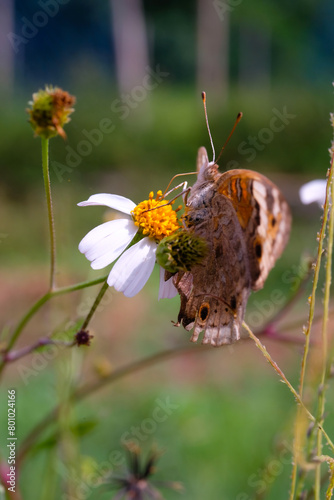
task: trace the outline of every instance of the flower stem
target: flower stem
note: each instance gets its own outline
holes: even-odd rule
[[[52,296],[56,296],[64,294],[71,292],[76,291],[96,285],[106,281],[108,275],[104,276],[96,279],[78,283],[77,284],[64,287],[61,287],[54,290],[50,295]]]
[[[44,183],[46,197],[47,203],[48,219],[50,239],[50,292],[55,288],[55,279],[56,257],[55,229],[54,225],[53,204],[52,206],[51,186],[49,172],[49,140],[41,136],[42,154],[42,164]]]
[[[328,319],[330,295],[332,268],[332,262],[334,227],[334,212],[333,197],[334,193],[333,180],[333,169],[331,168],[327,186],[327,196],[331,201],[328,228],[328,241],[326,259],[326,271],[324,295],[323,308],[322,339],[322,370],[319,390],[318,391],[318,403],[317,418],[319,422],[322,422],[325,409],[325,395],[328,370],[328,333],[327,329],[328,325]],[[315,475],[315,491],[314,496],[315,500],[320,500],[321,478],[321,463],[319,463],[316,468]],[[318,429],[317,433],[316,448],[318,457],[322,454],[322,434]],[[332,164],[334,160],[334,156],[333,154]]]
[[[318,283],[321,262],[323,251],[323,245],[327,224],[328,215],[329,207],[329,190],[330,186],[328,182],[327,186],[323,217],[322,224],[319,236],[319,240],[315,270],[313,283],[311,296],[310,301],[310,306],[308,322],[307,329],[305,333],[305,345],[301,369],[300,380],[299,393],[301,398],[303,396],[303,392],[307,360],[309,348],[310,340],[310,336],[311,328],[314,316],[315,304],[315,296]],[[333,162],[332,160],[329,176],[331,179],[333,171]]]
[[[299,395],[302,400],[303,394],[307,361],[310,344],[310,337],[311,329],[314,317],[316,292],[318,284],[321,262],[323,251],[323,245],[327,224],[330,201],[330,181],[327,182],[326,195],[322,223],[320,233],[318,239],[318,246],[317,257],[315,266],[314,277],[310,299],[310,304],[307,328],[305,332],[305,343],[301,367],[299,389]],[[294,443],[294,450],[293,455],[294,455],[292,475],[291,487],[289,500],[293,500],[295,494],[297,477],[297,471],[298,463],[297,459],[298,451],[296,447],[298,440],[297,436],[298,432],[297,423],[299,421],[301,409],[298,407],[296,419]],[[328,175],[328,179],[332,179],[334,166],[333,157]]]
[[[0,373],[1,373],[7,361],[7,356],[9,352],[13,347],[20,335],[25,326],[34,315],[42,306],[44,304],[51,298],[53,292],[48,292],[42,296],[29,310],[26,314],[21,320],[17,326],[7,346],[3,355],[3,358],[0,364]]]
[[[105,281],[90,310],[87,316],[82,325],[81,329],[84,330],[88,325],[98,306],[107,290],[109,286],[107,282],[108,281]]]
[[[14,331],[12,336],[4,353],[2,361],[0,363],[0,373],[1,373],[6,363],[6,358],[9,352],[13,347],[20,335],[26,325],[29,321],[35,314],[47,301],[53,297],[65,294],[71,292],[80,290],[106,281],[107,275],[102,277],[94,280],[78,283],[74,285],[63,287],[50,291],[45,294],[32,306],[21,320]]]
[[[42,337],[32,344],[33,345],[26,346],[18,350],[13,350],[6,355],[6,362],[12,362],[25,356],[36,350],[41,347],[48,345],[56,345],[66,347],[71,347],[76,344],[74,341],[70,341],[66,342],[62,341],[54,340],[48,337]]]
[[[264,356],[267,360],[272,366],[281,378],[283,382],[287,385],[297,402],[302,408],[305,412],[310,420],[317,426],[324,436],[328,444],[334,452],[334,445],[326,432],[322,426],[312,414],[305,405],[300,396],[292,385],[277,364],[273,359],[265,347],[257,337],[250,329],[247,324],[243,321],[243,326],[254,341],[256,345],[261,351]]]

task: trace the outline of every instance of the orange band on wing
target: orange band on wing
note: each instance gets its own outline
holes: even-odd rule
[[[235,209],[240,224],[243,229],[246,229],[253,214],[254,208],[254,198],[252,192],[252,179],[247,178],[243,179],[238,176],[233,176],[226,179],[226,180],[223,184],[219,186],[218,192],[228,197],[231,201]]]

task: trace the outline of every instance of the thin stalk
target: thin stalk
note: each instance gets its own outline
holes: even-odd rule
[[[13,350],[5,356],[6,362],[13,362],[27,355],[41,347],[48,345],[56,345],[64,347],[71,347],[76,344],[75,340],[66,342],[62,341],[54,340],[50,338],[46,337],[44,338],[42,337],[32,344],[33,345],[26,346],[18,350]]]
[[[105,281],[91,308],[87,316],[82,325],[81,329],[84,330],[88,325],[97,308],[103,297],[109,287],[108,283]]]
[[[321,261],[323,250],[323,244],[327,225],[329,206],[330,183],[328,181],[326,192],[326,197],[324,207],[323,219],[321,228],[319,236],[319,242],[313,283],[311,296],[310,299],[310,306],[307,330],[306,329],[305,336],[306,340],[301,370],[299,392],[300,397],[302,398],[303,392],[307,360],[309,348],[310,338],[310,333],[313,320],[314,316],[315,304],[315,299],[316,291],[318,283],[320,268]],[[333,161],[332,159],[329,175],[329,179],[331,179],[333,174]]]
[[[315,299],[316,291],[318,284],[319,275],[320,271],[321,261],[323,250],[323,244],[327,223],[328,206],[329,206],[328,198],[326,195],[326,203],[325,203],[323,219],[320,233],[319,238],[319,242],[313,283],[312,290],[310,298],[310,307],[309,312],[308,323],[307,328],[305,334],[305,344],[303,356],[302,361],[300,378],[299,391],[300,397],[302,397],[303,393],[307,361],[309,351],[310,339],[310,334],[314,316],[315,306]]]
[[[327,329],[328,325],[328,316],[330,295],[332,268],[332,261],[334,228],[334,215],[333,196],[334,192],[333,185],[333,173],[331,170],[331,175],[328,180],[328,182],[330,189],[330,195],[331,203],[328,228],[328,240],[326,260],[326,273],[324,295],[323,324],[322,322],[322,371],[320,385],[318,392],[318,408],[317,417],[319,422],[322,422],[325,409],[325,396],[328,367],[328,333]],[[316,468],[315,479],[315,500],[320,500],[321,478],[321,463],[319,463]],[[322,434],[318,429],[316,442],[317,456],[322,455]]]
[[[21,333],[26,325],[39,309],[49,300],[53,297],[65,294],[71,292],[80,290],[100,283],[106,281],[107,275],[102,277],[94,280],[78,283],[74,285],[58,288],[45,294],[39,299],[35,303],[22,318],[14,331],[6,349],[3,355],[3,358],[0,363],[0,373],[1,373],[6,363],[6,357],[18,339]]]
[[[329,436],[322,426],[312,414],[305,405],[300,396],[282,371],[277,364],[273,359],[265,347],[257,337],[253,333],[245,322],[243,322],[243,326],[254,341],[256,345],[261,351],[264,356],[267,360],[272,366],[278,374],[282,380],[288,387],[299,405],[300,405],[307,415],[310,420],[317,426],[324,436],[328,444],[334,452],[334,445],[331,440]]]
[[[73,285],[62,287],[56,289],[52,292],[51,296],[57,296],[71,292],[76,291],[93,286],[94,286],[103,282],[107,279],[108,275],[105,275],[105,276],[92,280],[81,282]]]
[[[94,280],[77,283],[78,284],[58,288],[52,291],[48,292],[39,299],[37,301],[20,321],[16,328],[8,345],[7,352],[12,348],[23,329],[32,317],[47,301],[53,297],[76,291],[92,286],[96,285],[105,281],[107,276],[102,277]]]
[[[53,204],[52,206],[51,186],[49,172],[49,139],[41,137],[42,153],[42,165],[45,191],[47,203],[48,219],[49,230],[50,240],[50,291],[54,290],[55,286],[56,255],[55,229],[54,225]]]
[[[10,351],[18,339],[23,329],[28,322],[41,307],[45,303],[50,299],[52,293],[48,292],[40,298],[29,310],[19,323],[16,328],[5,350],[2,354],[2,358],[0,364],[0,374],[1,374],[6,364],[7,360],[7,356]]]
[[[299,389],[299,395],[302,400],[303,394],[307,362],[310,344],[310,334],[314,316],[315,306],[315,299],[321,265],[321,261],[323,250],[323,244],[327,225],[329,205],[330,182],[327,182],[326,197],[324,207],[323,218],[319,237],[319,241],[312,290],[310,298],[310,304],[308,322],[307,328],[305,332],[305,343],[301,367]],[[292,475],[290,494],[289,500],[293,500],[295,493],[297,477],[297,466],[298,468],[297,458],[298,450],[294,448],[294,455]],[[299,417],[298,413],[301,409],[298,409],[296,419],[294,443],[297,443],[297,432],[298,434],[297,424]],[[329,180],[333,177],[333,157],[328,175]]]
[[[48,292],[39,299],[35,303],[21,320],[17,326],[7,346],[6,353],[8,353],[16,342],[20,334],[25,326],[38,310],[51,298],[52,294],[51,292]]]

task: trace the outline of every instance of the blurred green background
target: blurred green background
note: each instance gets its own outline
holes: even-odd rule
[[[50,149],[50,166],[57,236],[58,268],[57,279],[60,286],[105,274],[92,271],[88,262],[76,249],[81,238],[108,215],[102,207],[78,208],[75,204],[98,192],[116,193],[140,202],[152,190],[164,189],[175,173],[194,171],[198,147],[205,145],[212,157],[200,92],[206,90],[209,121],[217,154],[227,138],[239,110],[244,115],[220,161],[221,171],[231,168],[250,168],[264,173],[281,188],[292,208],[294,223],[288,248],[270,275],[264,289],[249,299],[248,316],[259,310],[263,321],[252,326],[259,329],[276,311],[265,302],[279,289],[287,300],[300,277],[300,259],[304,254],[314,255],[321,213],[316,205],[302,207],[297,190],[306,180],[325,177],[329,164],[328,150],[332,136],[328,118],[333,106],[334,2],[240,0],[154,1],[2,0],[0,7],[0,136],[0,304],[3,341],[21,316],[48,287],[48,236],[40,156],[40,141],[34,137],[25,110],[33,92],[47,84],[58,85],[77,97],[76,110],[66,128],[67,140],[52,139]],[[123,433],[134,437],[133,428],[149,429],[139,443],[147,452],[153,444],[166,451],[159,461],[156,478],[183,482],[185,499],[287,499],[291,469],[289,462],[295,405],[292,397],[257,350],[247,339],[229,348],[204,350],[199,344],[188,352],[108,385],[79,404],[66,405],[68,387],[78,387],[126,364],[164,349],[188,345],[189,334],[170,323],[177,318],[179,298],[157,302],[158,280],[157,271],[140,294],[129,300],[111,290],[91,324],[92,346],[48,356],[43,352],[27,356],[8,368],[1,390],[1,407],[6,408],[7,388],[17,388],[17,425],[19,446],[37,423],[57,404],[63,402],[64,414],[31,448],[20,470],[19,487],[23,499],[107,499],[113,496],[88,483],[92,471],[99,471],[114,450],[120,450]],[[17,347],[23,347],[43,336],[62,331],[69,322],[85,315],[98,289],[94,288],[52,301],[27,327]],[[297,342],[264,340],[269,350],[296,387],[300,368],[302,329],[308,314],[307,291],[280,324],[279,333]],[[151,422],[158,402],[169,399],[175,407],[163,422]],[[2,459],[6,461],[6,440],[0,440]],[[166,499],[178,498],[180,493],[165,491]],[[1,429],[6,429],[6,411],[1,412]],[[318,382],[315,369],[309,383],[315,387]],[[327,432],[334,430],[333,421],[328,418]],[[328,396],[328,412],[333,408],[333,398]],[[106,122],[111,130],[100,132]],[[316,349],[311,360],[317,365]]]

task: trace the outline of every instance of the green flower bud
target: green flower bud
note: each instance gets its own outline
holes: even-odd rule
[[[156,259],[159,265],[169,272],[174,273],[181,271],[190,271],[193,266],[200,263],[207,253],[208,248],[205,240],[192,232],[185,230],[181,230],[161,240],[158,246],[156,254]]]
[[[75,103],[75,97],[71,96],[68,92],[56,87],[55,88],[46,86],[45,90],[40,90],[36,93],[33,94],[33,100],[28,103],[32,107],[26,110],[30,116],[29,121],[36,134],[46,139],[59,135],[65,139],[66,135],[63,129],[63,126],[70,121],[69,115],[74,111],[73,106]]]

